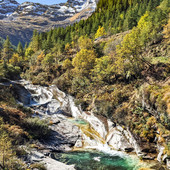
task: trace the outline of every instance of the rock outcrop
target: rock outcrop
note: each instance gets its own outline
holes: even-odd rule
[[[32,150],[29,154],[29,158],[27,158],[27,161],[30,163],[39,163],[44,165],[45,166],[47,170],[75,170],[74,165],[67,165],[58,161],[56,161],[56,160],[44,155],[44,154],[38,151],[34,150]]]

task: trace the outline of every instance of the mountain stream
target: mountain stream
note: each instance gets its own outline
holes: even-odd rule
[[[81,110],[80,106],[76,106],[74,102],[74,98],[72,96],[68,95],[61,91],[54,85],[49,87],[45,87],[34,85],[27,81],[23,80],[16,83],[24,87],[24,91],[19,98],[19,102],[26,107],[30,107],[35,112],[34,116],[38,116],[42,119],[46,119],[50,118],[51,121],[54,122],[55,126],[51,125],[52,129],[59,133],[59,131],[65,132],[67,140],[63,143],[64,138],[60,141],[55,143],[55,138],[51,139],[55,146],[55,151],[58,145],[58,152],[53,152],[53,158],[68,165],[74,164],[76,169],[81,170],[124,170],[137,170],[142,166],[139,159],[134,155],[129,155],[124,152],[127,149],[135,149],[136,153],[140,153],[140,149],[133,140],[133,138],[129,132],[122,129],[122,127],[114,125],[110,120],[106,120],[107,128],[104,122],[98,118],[91,112],[85,112]],[[71,147],[67,147],[67,142],[72,140]],[[76,129],[76,130],[74,135],[70,134]],[[66,122],[61,126],[62,121]],[[57,130],[58,123],[60,125]],[[72,141],[74,137],[75,141]],[[67,129],[71,128],[71,130]]]

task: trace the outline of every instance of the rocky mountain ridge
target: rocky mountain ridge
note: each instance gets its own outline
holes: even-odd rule
[[[87,18],[95,11],[98,0],[69,0],[65,3],[56,4],[52,5],[45,5],[38,3],[29,2],[25,2],[21,4],[14,0],[3,0],[1,1],[0,2],[0,37],[5,38],[8,34],[13,44],[14,42],[15,46],[19,41],[23,42],[29,41],[32,35],[33,30],[35,29],[40,32],[47,31],[54,27],[65,26],[81,20],[81,19],[85,19]]]
[[[88,12],[90,13],[94,11],[96,7],[96,1],[94,0],[79,0],[81,1],[73,0],[69,0],[65,3],[56,4],[52,5],[45,5],[38,3],[29,2],[25,2],[21,4],[14,0],[4,0],[0,2],[0,15],[1,19],[3,18],[13,20],[11,19],[16,19],[17,17],[24,16],[43,16],[48,18],[57,20],[58,17],[62,17],[61,21],[68,17],[72,16],[77,13],[87,8],[91,8],[92,9]]]
[[[2,0],[4,1],[0,1],[0,19],[4,19],[2,18],[7,17],[16,10],[19,4],[19,3],[14,0]]]

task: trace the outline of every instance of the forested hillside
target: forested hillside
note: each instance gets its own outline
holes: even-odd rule
[[[82,106],[83,110],[92,111],[98,116],[108,118],[128,129],[132,132],[147,155],[145,159],[155,159],[158,154],[157,145],[164,146],[164,155],[170,156],[169,147],[168,136],[170,128],[169,120],[170,112],[170,98],[169,94],[170,90],[170,82],[169,78],[170,74],[170,55],[169,51],[170,41],[170,20],[168,19],[170,10],[170,6],[169,0],[100,0],[95,13],[89,18],[73,25],[65,28],[60,27],[44,33],[39,33],[35,30],[30,44],[24,47],[19,43],[17,49],[13,49],[11,45],[8,36],[3,46],[1,52],[0,77],[6,77],[12,79],[19,79],[19,72],[21,77],[30,80],[35,84],[39,84],[45,86],[55,84],[62,90],[72,95],[76,98],[76,104]]]
[[[123,0],[121,1],[107,1],[107,3],[104,1],[99,1],[98,6],[96,11],[90,18],[86,20],[82,20],[78,23],[75,23],[72,27],[71,25],[66,27],[67,28],[59,27],[52,30],[47,33],[40,33],[37,38],[37,41],[39,41],[38,49],[39,48],[44,50],[50,48],[57,46],[58,50],[63,52],[64,48],[64,46],[68,43],[75,42],[80,36],[85,35],[89,36],[91,39],[95,38],[95,34],[99,27],[99,26],[104,27],[107,33],[107,35],[110,35],[121,32],[131,29],[135,26],[136,26],[141,16],[147,11],[151,11],[157,7],[155,6],[158,6],[162,0],[153,1],[153,0],[134,1]],[[156,21],[156,18],[161,20],[160,16],[164,15],[160,9],[158,12],[155,11],[154,15]]]

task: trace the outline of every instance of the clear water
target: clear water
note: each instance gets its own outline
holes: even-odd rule
[[[71,119],[73,120],[69,120],[73,123],[79,125],[88,125],[88,121],[87,123],[84,119]]]
[[[95,151],[75,151],[77,152],[60,153],[56,153],[55,156],[56,160],[57,160],[64,163],[68,165],[74,164],[76,169],[79,170],[138,170],[139,168],[139,166],[137,166],[138,162],[129,157],[123,157],[125,158],[118,156],[113,156],[103,153]]]
[[[65,153],[56,153],[55,156],[56,160],[57,160],[66,164],[70,165],[74,164],[76,169],[79,170],[138,170],[139,168],[138,159],[133,158],[120,152],[112,151],[109,150],[109,152],[106,151],[107,148],[105,148],[101,147],[103,148],[105,152],[100,152],[96,150],[77,151]],[[87,124],[89,123],[82,119],[70,119],[71,122],[77,125],[83,126],[85,125],[89,125]],[[110,155],[109,153],[110,151]]]

